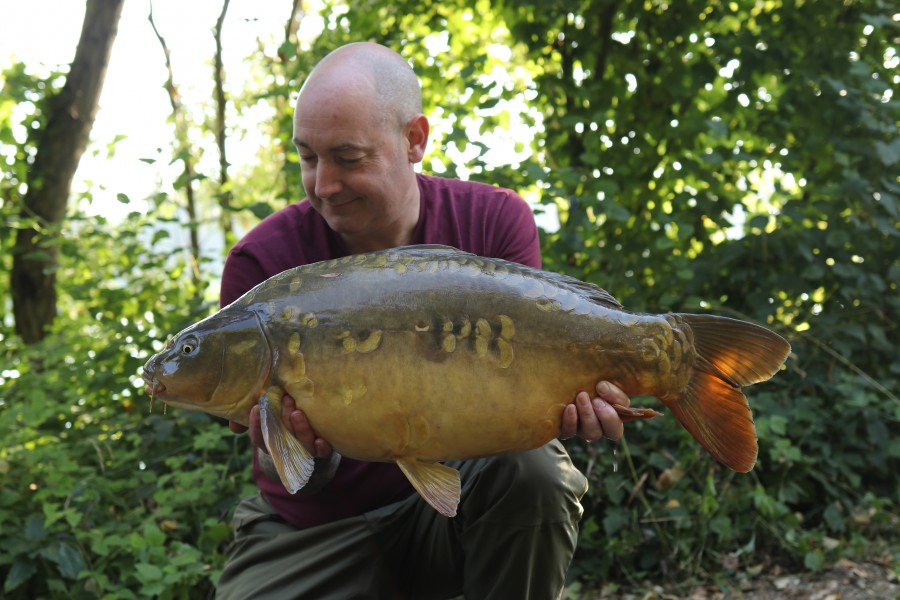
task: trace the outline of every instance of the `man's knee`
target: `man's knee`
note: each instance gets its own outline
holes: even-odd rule
[[[525,512],[537,521],[579,520],[582,512],[580,501],[587,489],[587,480],[573,465],[562,445],[555,441],[541,448],[527,452],[509,454],[478,460],[484,462],[473,469],[474,473],[463,473],[463,510],[471,508],[478,512],[492,511],[495,519],[507,517],[520,519]]]

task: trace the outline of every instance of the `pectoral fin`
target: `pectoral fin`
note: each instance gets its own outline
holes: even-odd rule
[[[456,516],[461,491],[460,482],[460,475],[457,470],[438,463],[430,463],[422,462],[415,458],[403,458],[396,461],[398,465],[421,496],[438,512],[448,517]]]
[[[312,474],[314,466],[313,456],[307,451],[287,428],[283,422],[280,410],[276,410],[275,406],[280,406],[280,398],[276,401],[271,400],[263,394],[259,400],[263,436],[266,447],[274,463],[284,487],[292,494],[304,487]]]

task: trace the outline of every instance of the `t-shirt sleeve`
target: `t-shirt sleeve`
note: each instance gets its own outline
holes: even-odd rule
[[[496,257],[537,268],[542,267],[540,248],[540,243],[536,224],[532,210],[526,201],[513,192],[509,192],[506,200],[502,203],[500,213],[494,216],[496,229],[494,236],[495,244],[494,252]]]
[[[239,248],[235,248],[229,253],[224,266],[221,280],[220,295],[220,307],[226,306],[260,283],[268,279],[265,271],[259,261],[251,253]]]

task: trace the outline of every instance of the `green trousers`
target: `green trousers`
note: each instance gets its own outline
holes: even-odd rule
[[[457,517],[443,518],[417,495],[363,515],[299,531],[283,522],[260,494],[238,504],[234,517],[235,540],[217,587],[217,598],[238,600],[255,599],[347,599],[366,598],[392,600],[446,599],[464,595],[467,600],[505,600],[554,599],[562,596],[566,573],[575,549],[582,509],[579,501],[588,488],[586,478],[574,468],[563,446],[555,441],[539,449],[522,453],[448,463],[462,472],[462,497]]]

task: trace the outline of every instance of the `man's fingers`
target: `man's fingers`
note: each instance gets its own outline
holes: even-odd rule
[[[284,422],[289,423],[292,428],[294,423],[293,415],[297,410],[294,399],[285,393],[282,398],[282,418]],[[294,433],[296,434],[296,429],[294,429]]]
[[[285,395],[283,402],[285,417],[290,423],[292,429],[295,436],[306,449],[316,458],[328,458],[333,454],[333,449],[327,441],[317,436],[306,416],[304,412],[296,408],[296,404],[292,397]]]
[[[567,439],[576,435],[578,431],[578,413],[575,404],[569,404],[565,406],[561,420],[560,439]]]
[[[258,405],[254,405],[251,409],[249,416],[249,426],[248,430],[252,445],[262,449],[265,453],[267,451],[262,433],[261,424],[260,409]]]
[[[616,404],[628,407],[630,406],[630,397],[618,387],[606,381],[601,381],[597,383],[595,390],[598,396],[606,402],[610,404]]]
[[[315,443],[315,457],[322,459],[328,458],[333,454],[333,449],[328,442],[321,438],[316,438]]]
[[[615,441],[620,440],[624,433],[624,425],[614,408],[607,402],[600,398],[594,398],[593,403],[593,407],[595,418],[599,423],[602,430],[602,434],[611,440]]]
[[[597,417],[589,395],[585,392],[579,392],[575,399],[575,403],[578,414],[578,435],[584,439],[589,441],[593,441],[601,438],[604,432]]]

